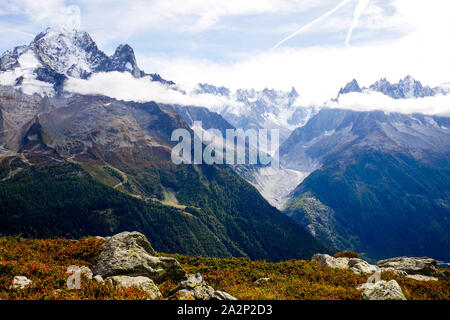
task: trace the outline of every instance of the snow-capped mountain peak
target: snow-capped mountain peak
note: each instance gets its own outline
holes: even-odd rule
[[[123,72],[130,72],[135,78],[139,78],[141,76],[141,72],[138,66],[137,67],[137,62],[134,54],[134,50],[127,44],[120,44],[116,49],[114,54],[111,59],[112,59],[111,64],[112,69]]]
[[[5,52],[0,58],[0,85],[7,85],[25,89],[27,93],[35,93],[51,95],[63,90],[64,81],[68,78],[76,78],[87,79],[94,73],[115,71],[122,72],[128,72],[136,78],[148,77],[153,81],[160,82],[168,86],[175,86],[173,82],[165,80],[157,74],[147,74],[139,69],[133,49],[127,44],[119,45],[112,56],[107,55],[99,49],[94,41],[87,32],[70,29],[63,26],[51,27],[38,34],[30,44],[19,46]],[[23,88],[24,83],[33,83],[33,87]],[[31,60],[34,66],[29,65]]]
[[[446,90],[442,87],[438,87],[432,88],[428,86],[423,86],[421,82],[416,80],[412,76],[408,75],[403,79],[402,79],[397,83],[391,83],[386,78],[382,78],[368,87],[360,87],[356,79],[354,79],[339,91],[338,97],[350,93],[358,93],[365,92],[363,93],[378,92],[395,99],[407,99],[420,98],[434,96],[438,94],[447,94]]]
[[[420,81],[415,80],[412,76],[408,75],[397,83],[392,84],[384,78],[376,82],[368,88],[373,91],[380,92],[393,98],[394,99],[398,99],[419,98],[436,95],[438,92],[437,88],[431,88],[428,86],[423,86]]]
[[[280,140],[286,139],[292,130],[305,124],[311,116],[318,112],[318,108],[311,106],[302,106],[298,104],[298,100],[299,95],[293,86],[290,91],[279,90],[266,88],[262,90],[248,89],[238,89],[232,93],[228,88],[205,84],[199,84],[192,93],[197,95],[206,94],[211,94],[219,96],[226,96],[229,100],[230,104],[221,106],[213,110],[218,113],[236,128],[253,129],[259,128],[274,129],[280,129]]]
[[[356,79],[353,79],[351,82],[347,83],[345,87],[341,88],[339,92],[339,95],[346,94],[352,92],[362,92],[362,90],[358,83]]]
[[[287,95],[291,98],[296,99],[298,96],[299,98],[299,95],[294,87],[293,86],[289,94]]]
[[[109,58],[100,50],[87,32],[68,29],[64,27],[51,27],[37,35],[30,45],[41,62],[50,69],[60,74],[77,78],[87,78],[89,74],[96,71],[106,64]]]
[[[205,83],[199,83],[195,89],[194,89],[193,93],[198,94],[210,94],[220,96],[230,96],[230,90],[227,88],[223,86],[219,87]]]

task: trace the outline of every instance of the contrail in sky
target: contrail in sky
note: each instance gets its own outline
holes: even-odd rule
[[[356,27],[359,20],[359,19],[363,13],[369,3],[370,0],[359,0],[354,12],[354,17],[352,25],[349,30],[346,38],[345,43],[346,47],[349,47],[350,41],[351,36],[354,29]]]
[[[295,32],[286,37],[280,41],[274,46],[270,49],[272,50],[278,47],[285,42],[308,29],[319,22],[333,14],[341,8],[350,2],[355,0],[345,0],[341,2],[336,6],[332,9],[301,28]],[[347,35],[346,44],[348,46],[353,29],[355,28],[360,17],[364,10],[367,6],[370,0],[360,0],[355,10],[353,23]]]

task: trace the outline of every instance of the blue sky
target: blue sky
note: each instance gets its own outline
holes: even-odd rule
[[[395,82],[409,73],[431,86],[450,81],[450,50],[449,46],[450,26],[448,15],[450,5],[448,0],[258,0],[251,1],[233,0],[159,0],[149,1],[101,0],[0,0],[0,52],[18,45],[29,43],[37,33],[52,25],[67,24],[89,32],[102,50],[111,54],[119,43],[129,43],[135,50],[140,66],[148,72],[159,72],[165,77],[188,87],[202,81],[230,87],[271,87],[285,89],[295,86],[302,96],[313,99],[330,95],[355,77],[365,86],[384,76]],[[339,9],[271,51],[274,45],[341,4]],[[344,42],[353,23],[355,27],[348,45]],[[355,21],[355,8],[361,12]]]

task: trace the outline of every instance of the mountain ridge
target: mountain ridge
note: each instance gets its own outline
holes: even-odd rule
[[[132,48],[126,44],[122,44],[117,47],[113,55],[109,56],[102,52],[87,32],[70,29],[61,27],[50,27],[36,36],[29,45],[18,46],[5,52],[0,58],[0,71],[7,72],[16,71],[16,80],[21,77],[31,82],[36,82],[35,86],[49,84],[53,86],[54,91],[40,91],[38,87],[35,92],[51,95],[57,93],[62,93],[64,81],[69,77],[88,79],[93,73],[117,71],[130,73],[134,78],[150,77],[151,81],[156,81],[168,86],[175,86],[174,82],[165,80],[157,74],[147,74],[139,68]],[[15,86],[22,85],[16,81]]]
[[[428,86],[423,86],[421,82],[416,80],[412,76],[408,75],[403,79],[400,79],[398,83],[391,83],[386,78],[382,78],[369,86],[370,87],[361,87],[356,79],[353,80],[340,89],[337,99],[341,95],[349,93],[378,92],[395,99],[405,99],[431,97],[440,94],[445,95],[448,93],[444,85],[439,86],[432,88]]]
[[[447,224],[450,213],[448,202],[450,191],[449,178],[450,133],[448,129],[450,118],[433,116],[396,114],[379,111],[363,112],[334,109],[322,109],[306,126],[297,129],[280,148],[280,161],[285,167],[312,172],[293,191],[284,211],[307,228],[319,239],[341,249],[351,249],[369,257],[383,258],[399,255],[428,255],[447,260],[450,246]]]
[[[226,166],[192,165],[174,165],[171,161],[171,148],[175,143],[169,140],[175,128],[191,129],[172,106],[152,102],[142,103],[121,101],[103,96],[72,95],[68,97],[51,97],[29,96],[15,89],[0,87],[0,113],[2,121],[0,164],[1,232],[8,234],[20,233],[35,237],[62,236],[78,237],[93,234],[104,234],[131,229],[140,230],[166,251],[226,257],[243,256],[255,259],[282,260],[286,258],[308,258],[316,251],[333,251],[329,246],[321,244],[294,221],[269,205],[255,189]]]

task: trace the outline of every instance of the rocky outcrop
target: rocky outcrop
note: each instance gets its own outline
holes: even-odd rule
[[[215,290],[212,296],[213,301],[214,300],[236,300],[238,299],[234,297],[226,292],[218,290]]]
[[[403,276],[407,276],[407,273],[405,271],[392,268],[393,267],[388,267],[386,268],[380,268],[380,271],[391,271],[399,275]]]
[[[182,295],[187,296],[191,296],[197,300],[237,300],[236,298],[225,292],[221,291],[217,291],[206,283],[198,272],[197,274],[189,274],[187,280],[181,282],[180,286],[174,289],[169,295],[169,299],[173,299],[173,296],[180,295],[179,291],[182,291]]]
[[[327,254],[315,254],[311,261],[334,268],[346,269],[350,269],[356,274],[372,274],[378,270],[383,271],[391,271],[396,273],[396,274],[420,281],[426,281],[437,280],[440,278],[445,278],[445,274],[438,270],[436,260],[429,258],[412,258],[404,257],[394,258],[378,261],[376,266],[372,265],[361,259],[357,258],[335,258]]]
[[[83,267],[80,267],[80,273],[86,277],[86,278],[91,280],[92,278],[93,280],[93,273],[90,268],[89,268],[85,266],[81,266]]]
[[[94,280],[102,282],[104,277],[106,282],[122,288],[134,287],[145,291],[150,299],[163,298],[156,284],[169,280],[176,282],[182,280],[179,286],[170,293],[168,299],[171,300],[236,300],[236,298],[223,291],[217,291],[206,283],[200,274],[192,274],[188,275],[175,258],[156,256],[156,253],[144,235],[138,232],[122,232],[107,239],[103,245],[98,261],[94,268],[95,275]]]
[[[255,285],[260,286],[269,282],[270,280],[271,282],[271,278],[264,277],[266,278],[260,278],[255,281],[254,282]]]
[[[22,290],[28,287],[28,286],[32,284],[32,281],[26,277],[24,276],[15,276],[13,280],[13,283],[11,287],[13,289],[18,289]]]
[[[346,269],[350,269],[356,274],[372,274],[377,270],[377,266],[371,265],[362,259],[356,258],[347,258],[343,257],[339,258],[335,258],[327,254],[315,254],[311,261],[334,268]]]
[[[114,276],[106,279],[106,282],[114,285],[120,288],[128,288],[132,287],[140,289],[147,293],[147,294],[150,299],[154,299],[161,298],[162,295],[158,288],[155,284],[150,278],[141,276],[134,277],[126,276]]]
[[[383,270],[392,270],[398,273],[406,275],[419,275],[431,277],[443,278],[444,274],[437,269],[437,264],[436,260],[429,258],[422,258],[396,257],[398,258],[394,258],[378,261],[377,266]]]
[[[406,299],[398,283],[394,280],[387,282],[383,280],[372,284],[374,283],[366,283],[358,287],[359,288],[364,290],[362,296],[364,300],[406,300]]]
[[[191,295],[190,291],[189,291],[185,289],[181,289],[173,294],[166,299],[171,300],[195,300],[195,298]]]
[[[327,254],[316,254],[312,257],[311,262],[316,262],[323,265],[328,266],[332,268],[348,269],[348,262],[349,258],[335,258]]]
[[[350,258],[348,262],[348,267],[356,274],[370,274],[374,273],[377,269],[377,267],[368,263],[368,262],[358,258]]]
[[[171,257],[158,257],[153,249],[144,235],[138,232],[123,232],[108,239],[104,244],[97,263],[94,268],[94,273],[105,277],[109,277],[121,275],[134,276],[141,276],[148,277],[156,283],[161,283],[167,280],[171,280],[176,282],[186,278],[186,273],[177,260]]]
[[[440,278],[435,277],[420,275],[407,275],[406,277],[414,280],[421,281],[438,281],[439,279]]]
[[[102,282],[100,283],[104,282],[104,280],[102,276],[101,275],[97,275],[92,278],[97,282]]]

